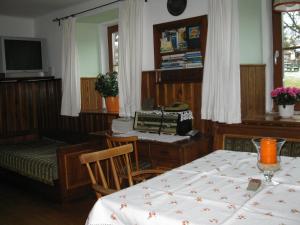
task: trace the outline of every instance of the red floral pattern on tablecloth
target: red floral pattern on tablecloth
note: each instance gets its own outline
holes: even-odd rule
[[[175,169],[155,178],[103,198],[97,201],[87,221],[87,225],[98,224],[124,225],[128,224],[149,225],[153,224],[174,225],[196,225],[200,224],[207,225],[215,224],[222,225],[264,225],[266,220],[271,225],[300,225],[300,203],[296,199],[300,199],[300,158],[294,158],[282,157],[282,169],[274,174],[274,178],[279,184],[274,186],[263,186],[257,191],[247,191],[248,182],[252,178],[264,178],[256,166],[257,155],[253,153],[244,153],[225,151],[217,151],[207,156]]]

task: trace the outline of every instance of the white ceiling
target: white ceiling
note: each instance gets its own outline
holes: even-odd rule
[[[0,0],[0,15],[12,16],[17,17],[24,17],[33,18],[44,15],[53,11],[60,9],[66,8],[81,2],[86,2],[86,0]]]

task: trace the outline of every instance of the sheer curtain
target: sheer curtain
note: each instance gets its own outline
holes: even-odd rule
[[[119,18],[119,73],[118,77],[119,85],[120,113],[119,111],[120,116],[126,116],[124,117],[134,116],[135,111],[140,109],[141,105],[141,83],[142,61],[142,43],[143,31],[142,27],[143,23],[143,1],[139,0],[126,0],[120,3]]]
[[[201,117],[204,119],[227,123],[241,123],[240,88],[240,82],[239,31],[238,0],[209,0],[208,23],[208,32],[205,63],[203,82],[202,99],[202,104]]]
[[[68,19],[62,21],[62,98],[61,111],[61,115],[70,116],[79,116],[81,108],[80,82],[78,55],[75,37],[75,33],[76,19],[70,16]]]

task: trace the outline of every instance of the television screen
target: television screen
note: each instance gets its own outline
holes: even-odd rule
[[[6,69],[7,70],[42,70],[42,56],[41,41],[37,40],[17,40],[9,39],[11,40],[6,39],[8,40],[4,40],[5,51]]]

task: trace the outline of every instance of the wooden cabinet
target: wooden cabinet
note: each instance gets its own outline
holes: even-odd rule
[[[206,155],[211,152],[212,148],[211,147],[212,139],[208,136],[201,135],[192,138],[188,140],[172,143],[166,143],[154,141],[138,140],[138,148],[139,160],[141,161],[150,163],[154,167],[159,167],[163,168],[168,169],[174,168],[192,161],[198,158]],[[93,141],[98,140],[98,142],[105,141],[105,132],[102,131],[90,133],[90,140]]]
[[[146,161],[150,163],[154,167],[159,167],[169,169],[174,168],[192,161],[209,153],[210,145],[210,138],[203,136],[199,137],[196,137],[189,140],[173,143],[165,143],[153,141],[138,141],[139,156],[140,161]]]
[[[190,54],[200,52],[202,57],[202,64],[204,63],[204,59],[206,46],[207,32],[207,15],[196,17],[159,24],[153,25],[154,45],[154,55],[155,67],[158,77],[157,81],[162,83],[185,82],[202,82],[203,66],[198,65],[193,63],[189,63],[186,54]],[[167,66],[162,69],[162,61],[166,59],[175,62],[171,60],[180,55],[184,57],[176,60],[175,66]],[[172,45],[172,49],[167,50],[163,48],[162,40],[167,39]],[[183,39],[183,44],[179,41]]]

